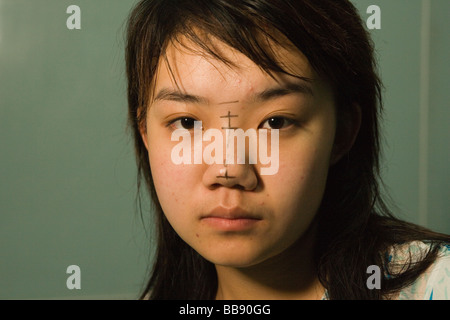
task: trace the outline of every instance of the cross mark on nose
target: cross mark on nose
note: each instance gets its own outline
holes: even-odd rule
[[[227,180],[230,179],[237,178],[234,176],[228,176],[227,168],[226,167],[229,165],[226,163],[226,159],[224,159],[224,166],[225,168],[221,169],[220,172],[221,174],[224,170],[225,172],[225,174],[221,176],[216,176],[216,178],[223,178]]]
[[[224,176],[216,176],[216,178],[222,178],[227,180],[229,179],[233,179],[237,177],[233,176],[228,176],[228,172],[226,171]]]
[[[222,129],[239,129],[236,127],[231,127],[231,118],[236,118],[239,116],[237,115],[232,115],[230,111],[228,111],[228,114],[224,116],[219,117],[222,118],[228,118],[228,127],[222,127]]]

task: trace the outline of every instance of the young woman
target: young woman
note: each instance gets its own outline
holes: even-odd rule
[[[380,191],[379,167],[381,96],[381,83],[377,76],[372,44],[354,6],[347,0],[142,0],[129,17],[126,54],[128,83],[129,121],[134,133],[139,178],[144,180],[153,200],[158,232],[155,262],[142,298],[167,299],[445,299],[450,282],[450,253],[447,246],[450,237],[395,219],[385,204]],[[230,134],[239,130],[248,133],[247,142],[239,148]],[[272,156],[270,166],[260,153],[253,154],[251,150],[265,150]]]

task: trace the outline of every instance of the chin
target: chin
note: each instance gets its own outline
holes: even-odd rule
[[[220,266],[236,268],[243,268],[250,267],[262,262],[268,258],[268,257],[262,255],[261,252],[256,252],[260,250],[246,250],[243,248],[238,249],[234,248],[233,249],[223,250],[215,249],[214,252],[208,252],[204,254],[200,253],[205,259],[214,264]]]
[[[238,268],[236,269],[243,268],[249,268],[259,263],[256,261],[250,260],[247,258],[241,258],[243,259],[236,258],[232,258],[230,259],[219,259],[207,260],[209,261],[215,265],[218,266],[226,267],[231,268]]]

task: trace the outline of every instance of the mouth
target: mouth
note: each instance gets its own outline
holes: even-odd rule
[[[229,232],[233,232],[246,231],[255,227],[262,219],[262,218],[254,214],[248,212],[239,207],[231,208],[217,207],[208,214],[201,217],[201,221],[208,226],[217,230],[222,231]]]

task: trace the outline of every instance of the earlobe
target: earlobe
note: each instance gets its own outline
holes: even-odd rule
[[[360,105],[353,103],[351,109],[348,114],[342,117],[338,124],[337,128],[336,137],[333,146],[330,162],[330,166],[335,164],[346,154],[350,151],[354,144],[358,135],[361,125],[362,118]]]
[[[144,112],[140,109],[138,109],[137,112],[137,123],[139,132],[142,140],[148,152],[147,128],[147,125],[145,121],[141,121],[142,112]]]
[[[148,147],[147,136],[145,135],[141,135],[143,142],[148,152]]]
[[[141,138],[148,152],[148,146],[147,133],[146,126],[139,128],[140,132]]]

